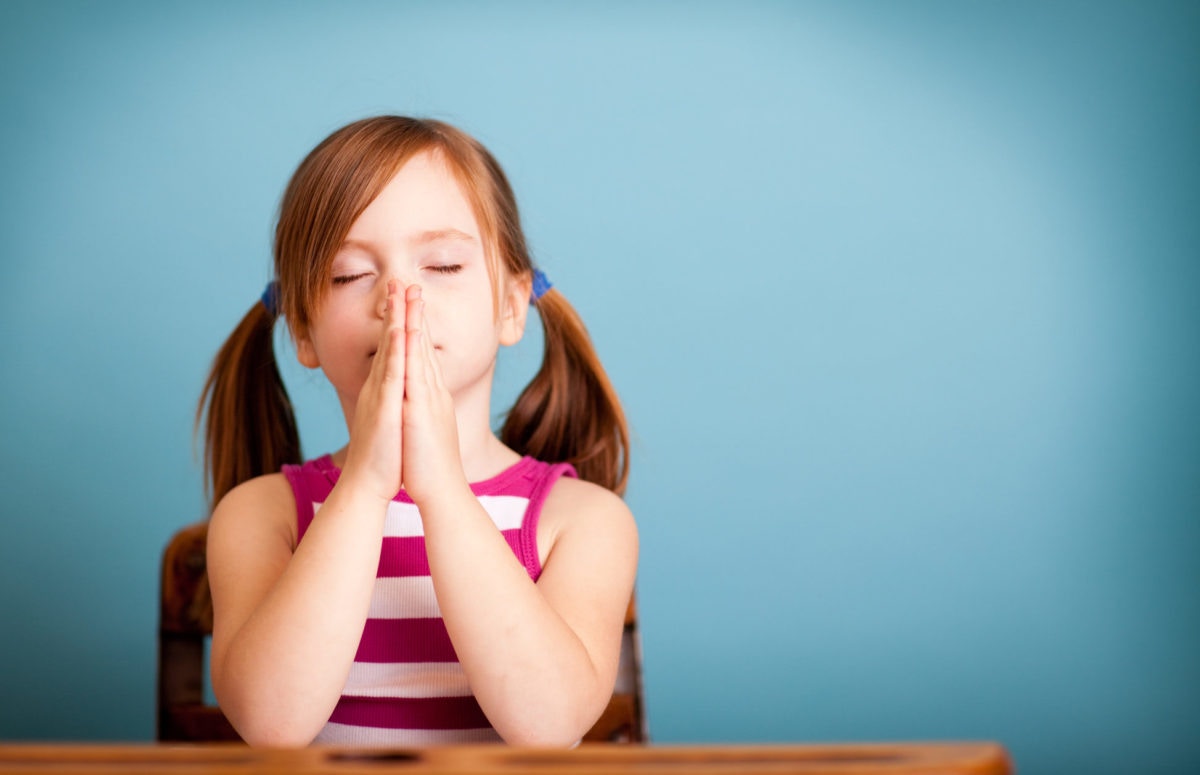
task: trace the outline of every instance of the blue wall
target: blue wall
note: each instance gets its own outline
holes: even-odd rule
[[[189,433],[207,361],[267,280],[272,221],[285,180],[308,148],[338,125],[370,113],[409,112],[453,120],[487,143],[511,172],[537,257],[589,324],[637,432],[630,500],[644,538],[640,582],[651,730],[657,741],[797,741],[982,738],[1005,742],[1024,773],[1185,771],[1200,762],[1200,347],[1200,6],[1190,3],[993,2],[654,4],[142,3],[8,2],[0,6],[0,360],[1,364],[0,738],[150,738],[159,552],[173,530],[204,515],[201,479]],[[288,370],[311,454],[337,446],[344,431],[330,389],[295,365]],[[537,338],[503,357],[497,413],[535,367]]]

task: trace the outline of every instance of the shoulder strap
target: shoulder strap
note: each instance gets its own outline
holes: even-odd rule
[[[548,464],[540,462],[529,496],[529,501],[521,527],[518,545],[519,549],[518,556],[534,581],[540,577],[542,569],[538,555],[537,542],[537,531],[540,515],[545,502],[555,482],[562,476],[577,478],[577,473],[573,466],[567,463]]]
[[[299,465],[283,465],[282,471],[291,486],[296,504],[297,520],[297,540],[302,539],[314,516],[314,504],[323,503],[332,487],[325,474],[319,470],[320,459]]]

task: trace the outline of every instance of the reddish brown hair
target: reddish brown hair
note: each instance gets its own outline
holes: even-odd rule
[[[328,284],[333,258],[355,220],[410,158],[424,151],[436,153],[454,174],[473,209],[480,228],[498,303],[504,277],[530,278],[533,268],[521,227],[515,196],[501,167],[480,143],[452,126],[438,121],[383,115],[349,124],[326,138],[300,163],[283,196],[275,237],[274,264],[279,286],[279,308],[295,337],[305,335]],[[553,288],[535,302],[545,329],[543,365],[507,415],[499,437],[516,451],[549,462],[571,462],[582,478],[623,494],[628,474],[628,433],[623,411],[581,320],[566,299]],[[196,423],[205,427],[205,473],[212,504],[242,481],[302,460],[292,408],[277,368],[272,341],[273,315],[256,303],[218,353],[201,397]]]

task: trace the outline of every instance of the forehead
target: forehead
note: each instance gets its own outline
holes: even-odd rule
[[[472,205],[449,166],[439,156],[429,152],[422,152],[407,161],[354,222],[347,235],[347,239],[401,239],[418,232],[455,229],[479,240],[481,235]]]

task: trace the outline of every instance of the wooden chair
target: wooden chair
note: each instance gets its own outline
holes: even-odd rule
[[[218,707],[206,703],[204,695],[205,644],[212,631],[212,612],[206,578],[206,556],[207,522],[186,526],[174,535],[164,551],[161,581],[157,705],[157,740],[162,741],[208,742],[241,740]],[[613,695],[605,711],[583,739],[588,742],[639,743],[648,741],[641,670],[641,650],[637,624],[635,600],[631,599],[626,615],[617,680]]]

